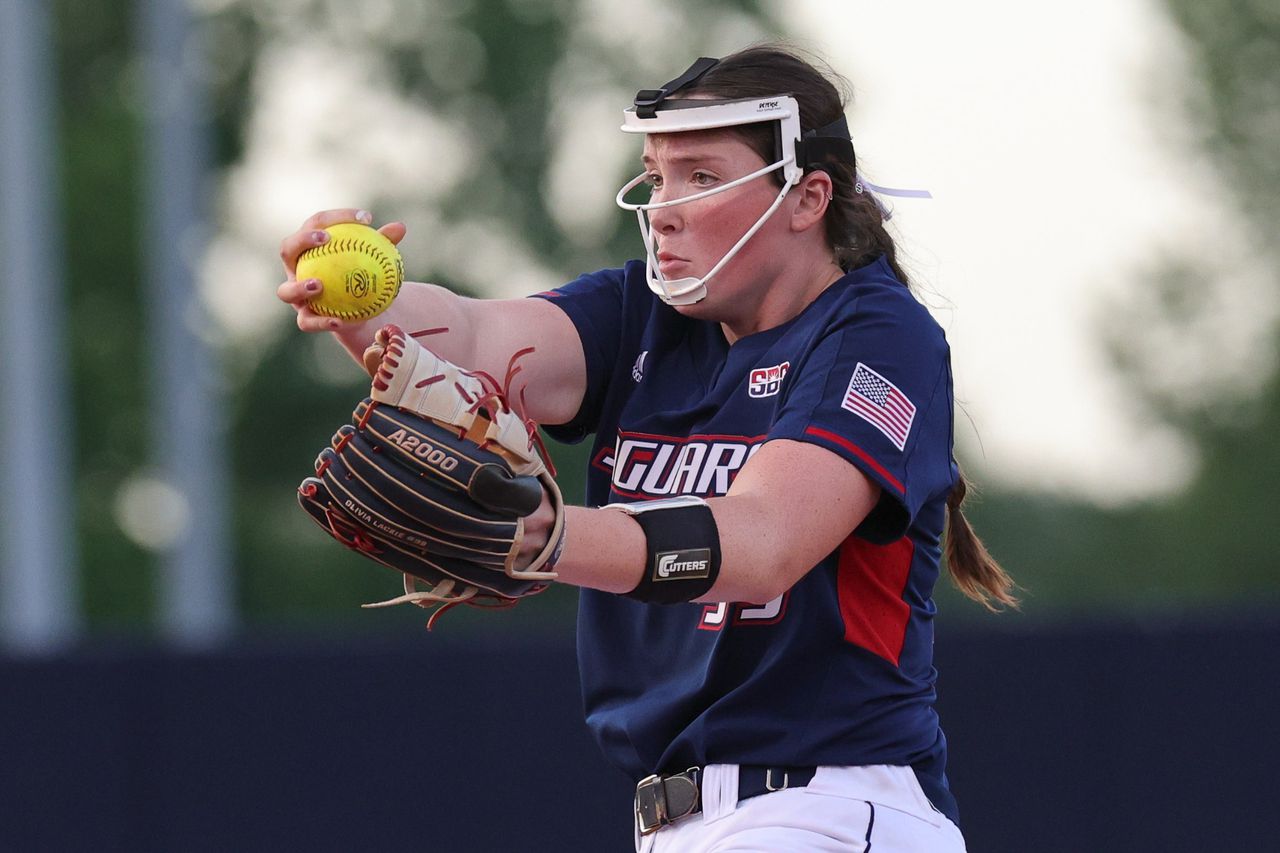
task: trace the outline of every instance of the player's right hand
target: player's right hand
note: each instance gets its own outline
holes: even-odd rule
[[[367,211],[352,209],[335,209],[316,213],[307,219],[298,230],[286,237],[281,243],[280,256],[288,278],[277,287],[277,298],[295,308],[298,329],[308,332],[337,332],[353,330],[368,321],[347,321],[320,315],[311,310],[308,303],[321,293],[322,285],[319,280],[311,279],[299,282],[296,278],[296,267],[299,256],[310,249],[321,245],[328,240],[328,235],[323,229],[339,223],[354,222],[371,225],[374,217]],[[402,222],[391,222],[377,229],[394,244],[399,244],[407,231]]]

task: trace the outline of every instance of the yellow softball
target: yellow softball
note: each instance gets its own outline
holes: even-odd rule
[[[403,278],[403,263],[399,252],[391,241],[372,227],[355,223],[341,223],[324,229],[331,237],[326,243],[305,252],[297,259],[296,280],[319,279],[323,285],[322,293],[308,303],[317,314],[349,320],[363,320],[374,316],[385,310],[396,297]]]

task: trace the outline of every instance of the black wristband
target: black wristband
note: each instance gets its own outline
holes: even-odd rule
[[[647,545],[645,571],[638,586],[626,595],[631,598],[650,603],[669,604],[689,602],[705,594],[714,585],[720,569],[721,555],[718,530],[711,510],[702,499],[687,498],[612,506],[630,514],[645,532]]]

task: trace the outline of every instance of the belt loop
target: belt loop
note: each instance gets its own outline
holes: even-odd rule
[[[767,791],[772,792],[788,789],[789,781],[789,774],[784,770],[782,775],[783,777],[781,786],[775,786],[773,782],[773,776],[774,768],[771,767],[766,769],[766,779],[765,783]]]

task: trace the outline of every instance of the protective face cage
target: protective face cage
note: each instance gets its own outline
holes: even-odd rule
[[[624,111],[623,133],[670,133],[714,129],[766,122],[776,122],[774,163],[706,191],[664,202],[630,203],[624,197],[648,179],[645,172],[625,184],[614,199],[620,208],[635,211],[646,250],[646,280],[651,290],[668,305],[690,305],[706,297],[706,282],[724,267],[777,210],[791,188],[798,184],[805,172],[835,159],[854,165],[855,156],[846,121],[842,115],[830,125],[801,134],[799,103],[789,95],[733,100],[674,99],[670,96],[697,83],[719,60],[703,56],[678,77],[656,90],[640,90],[632,107]],[[713,267],[701,278],[689,277],[668,281],[662,276],[657,263],[654,234],[648,216],[650,211],[693,202],[727,190],[781,169],[784,183],[772,204]]]

